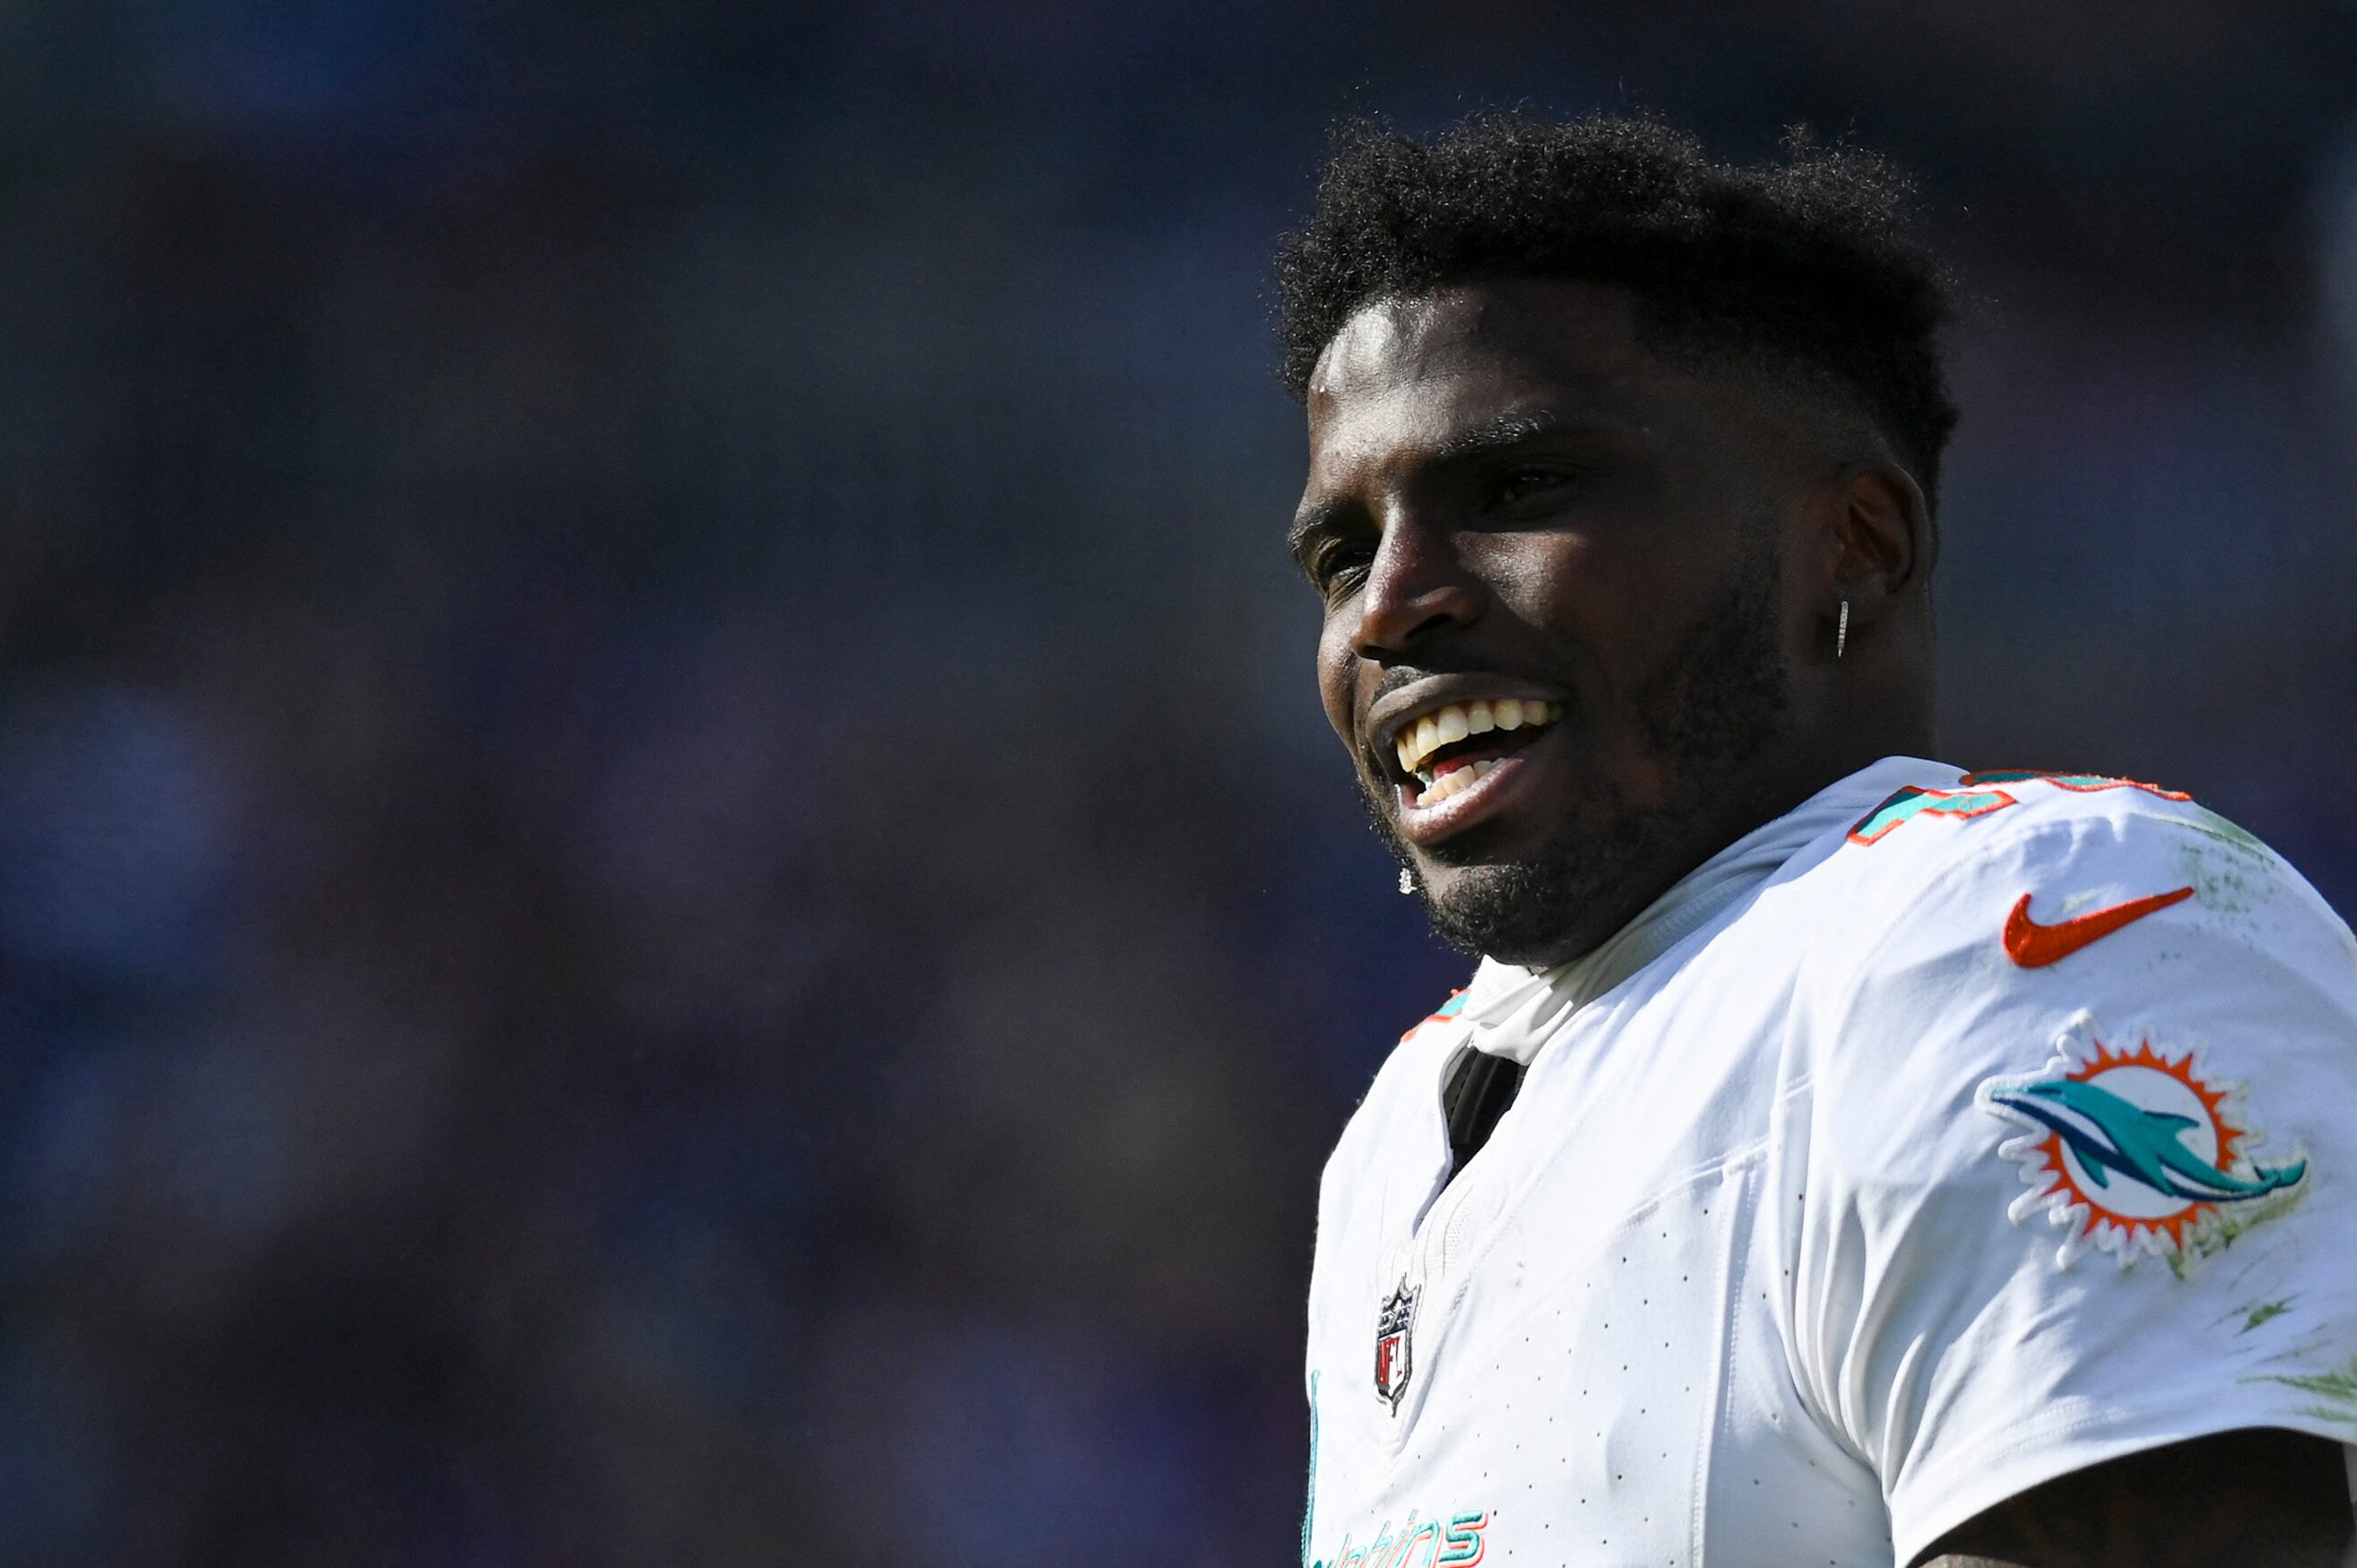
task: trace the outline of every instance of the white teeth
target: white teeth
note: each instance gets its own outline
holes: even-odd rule
[[[1424,785],[1419,797],[1419,805],[1429,806],[1450,798],[1469,788],[1491,772],[1502,758],[1480,759],[1461,768],[1458,768]]]
[[[1509,731],[1552,723],[1562,714],[1561,705],[1537,699],[1501,698],[1453,703],[1426,714],[1401,728],[1395,737],[1395,750],[1402,770],[1418,774],[1422,764],[1439,747],[1494,730]]]

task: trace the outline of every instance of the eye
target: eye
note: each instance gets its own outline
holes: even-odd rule
[[[1560,468],[1525,466],[1508,470],[1501,476],[1495,487],[1494,505],[1509,505],[1539,493],[1557,488],[1567,482],[1571,476]]]
[[[1373,559],[1373,547],[1366,541],[1336,538],[1318,547],[1308,562],[1309,575],[1314,585],[1329,599],[1340,596],[1362,581]]]

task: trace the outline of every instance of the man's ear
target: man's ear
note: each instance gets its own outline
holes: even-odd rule
[[[1928,580],[1938,543],[1921,489],[1904,468],[1883,461],[1862,461],[1846,466],[1835,482],[1839,510],[1834,523],[1838,553],[1834,573],[1838,594],[1853,603],[1853,614],[1869,622],[1879,618],[1886,606],[1921,589]]]

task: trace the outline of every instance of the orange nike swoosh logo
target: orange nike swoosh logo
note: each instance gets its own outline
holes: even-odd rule
[[[2023,968],[2049,966],[2146,916],[2192,897],[2194,888],[2188,886],[2174,891],[2136,899],[2052,925],[2040,924],[2029,916],[2032,895],[2025,893],[2010,912],[2003,930],[2003,944],[2008,958]]]

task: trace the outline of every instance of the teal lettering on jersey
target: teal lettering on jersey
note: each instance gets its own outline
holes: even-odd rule
[[[1304,1568],[1309,1568],[1309,1556],[1315,1512],[1319,1440],[1319,1419],[1318,1402],[1318,1373],[1313,1370],[1308,1379],[1309,1423],[1308,1494],[1301,1530],[1301,1559]]]
[[[1439,1520],[1428,1520],[1409,1532],[1405,1528],[1401,1541],[1394,1553],[1394,1561],[1403,1567],[1415,1561],[1418,1546],[1424,1547],[1424,1563],[1428,1565],[1437,1563],[1442,1529]],[[1411,1514],[1408,1525],[1415,1526],[1415,1517]]]
[[[1436,1559],[1436,1568],[1468,1568],[1482,1560],[1486,1548],[1481,1534],[1490,1523],[1488,1510],[1458,1513],[1450,1520],[1443,1544],[1447,1550]]]
[[[1847,838],[1851,843],[1869,845],[1918,816],[1975,817],[2017,804],[2016,798],[1998,789],[1945,790],[1903,787],[1852,827]]]
[[[1308,1568],[1471,1568],[1486,1560],[1485,1533],[1492,1520],[1488,1509],[1457,1512],[1444,1525],[1437,1517],[1419,1522],[1417,1512],[1412,1509],[1396,1535],[1386,1520],[1372,1544],[1355,1547],[1347,1532],[1336,1557],[1307,1564]]]

